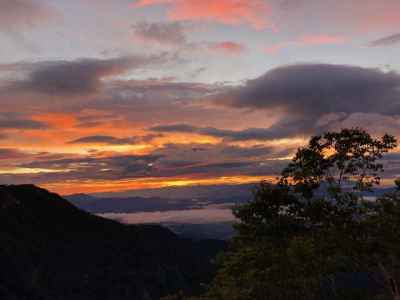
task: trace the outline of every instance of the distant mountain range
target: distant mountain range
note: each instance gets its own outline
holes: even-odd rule
[[[147,222],[161,224],[169,228],[181,236],[198,240],[205,239],[220,239],[225,240],[230,238],[234,235],[234,231],[232,227],[233,220],[229,222],[217,219],[204,223],[188,220],[189,216],[182,222],[181,218],[174,220],[172,216],[171,212],[180,212],[174,215],[184,215],[193,210],[203,210],[204,214],[208,214],[207,209],[211,207],[225,209],[229,209],[235,205],[243,203],[251,199],[252,195],[252,191],[256,188],[257,184],[243,184],[241,185],[214,185],[183,187],[172,187],[156,189],[136,190],[90,194],[79,194],[66,196],[66,199],[78,207],[84,210],[96,214],[100,214],[124,222],[128,222],[132,219],[138,218],[121,217],[116,214],[136,214],[156,212],[160,214],[160,220],[153,219]],[[375,189],[372,193],[366,191],[365,196],[370,197],[376,197],[393,190],[393,187]],[[161,216],[168,215],[170,221],[163,221]],[[319,193],[324,194],[327,190],[322,186]]]
[[[183,199],[181,200],[190,199],[208,199],[206,200],[224,199],[228,202],[233,202],[237,200],[247,200],[251,197],[251,193],[257,186],[256,182],[252,184],[240,184],[208,185],[202,185],[186,186],[170,187],[150,189],[145,189],[131,190],[116,192],[112,192],[94,193],[89,195],[99,198],[126,198],[133,197],[156,198],[170,199],[174,200]]]
[[[238,199],[222,199],[218,198],[214,199],[173,199],[153,197],[149,198],[143,197],[138,197],[116,198],[112,197],[108,198],[100,198],[89,195],[81,194],[68,196],[65,198],[76,206],[82,209],[95,214],[110,213],[127,213],[148,212],[177,210],[200,209],[212,204],[224,204],[231,200],[232,205],[239,202]]]
[[[57,195],[31,185],[0,187],[0,300],[86,300],[90,299],[103,300],[154,300],[179,290],[194,292],[199,291],[203,283],[208,282],[212,276],[214,268],[211,262],[216,253],[224,248],[225,242],[207,240],[196,242],[181,238],[164,227],[152,225],[125,225],[84,212]]]
[[[204,185],[185,187],[172,187],[156,189],[132,190],[117,192],[113,192],[89,194],[79,194],[64,196],[68,201],[79,208],[88,212],[109,217],[113,214],[132,214],[158,212],[162,213],[175,212],[182,215],[194,210],[204,210],[204,214],[208,213],[207,209],[211,207],[229,210],[232,206],[246,202],[252,198],[252,191],[256,188],[257,184],[243,184],[239,185]],[[151,221],[151,223],[158,223],[166,226],[180,235],[196,239],[210,238],[221,239],[226,239],[231,237],[234,233],[230,222],[216,219],[212,222],[205,224],[195,222],[175,220],[170,217],[168,221],[158,220]],[[393,187],[375,189],[373,193],[365,193],[365,196],[376,197],[393,190]],[[115,217],[116,220],[122,221],[123,218]],[[320,193],[324,193],[324,188],[321,188]]]
[[[66,199],[76,206],[91,213],[98,214],[116,219],[123,222],[123,219],[114,214],[135,214],[142,213],[159,212],[167,214],[168,212],[181,211],[183,215],[192,210],[204,210],[204,214],[208,213],[207,209],[211,207],[225,209],[230,209],[235,205],[243,203],[251,199],[252,191],[257,186],[254,184],[244,184],[240,185],[215,185],[184,187],[172,187],[157,189],[137,190],[91,194],[78,194],[65,196]],[[148,222],[162,224],[181,236],[197,240],[208,239],[214,239],[227,240],[235,234],[230,221],[216,219],[203,224],[190,221],[183,222],[178,220],[172,220],[167,222],[162,220],[153,220]]]

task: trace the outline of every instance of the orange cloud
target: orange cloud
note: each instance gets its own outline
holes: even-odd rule
[[[246,47],[242,44],[234,42],[228,41],[224,41],[226,42],[221,42],[212,44],[210,45],[210,49],[217,52],[222,52],[227,54],[238,55],[242,53],[246,50]]]
[[[236,25],[247,24],[259,30],[272,26],[268,18],[270,16],[271,12],[270,6],[263,0],[222,0],[210,1],[188,0],[140,0],[134,4],[135,8],[163,4],[169,6],[168,15],[169,19],[175,21],[183,21],[187,20],[200,21],[210,21],[230,25]]]
[[[75,116],[71,115],[72,114],[60,113],[46,113],[48,114],[43,114],[37,115],[32,117],[32,119],[39,121],[44,122],[48,124],[52,127],[59,128],[71,128],[75,126],[77,122]]]

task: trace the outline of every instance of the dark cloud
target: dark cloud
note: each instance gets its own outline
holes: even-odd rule
[[[163,137],[163,134],[149,134],[141,136],[134,137],[130,137],[122,138],[106,135],[99,135],[87,136],[68,142],[68,144],[93,144],[116,145],[130,145],[140,143],[145,143],[150,142],[158,138]]]
[[[42,159],[31,162],[18,165],[17,167],[28,169],[38,169],[55,170],[49,174],[44,173],[36,176],[35,174],[28,174],[24,177],[30,176],[35,178],[35,182],[53,182],[61,180],[99,179],[108,180],[117,180],[129,178],[143,178],[148,176],[151,164],[162,158],[158,155],[119,155],[110,157],[98,157],[94,156],[54,159]]]
[[[0,129],[43,129],[48,128],[48,125],[44,123],[27,118],[21,117],[14,114],[7,114],[3,113],[2,115],[0,112]]]
[[[391,46],[395,45],[400,44],[400,33],[398,33],[396,34],[390,35],[373,41],[369,43],[369,46],[373,47],[386,46]]]
[[[218,162],[226,160],[233,161],[231,160],[256,159],[261,159],[259,158],[269,159],[273,157],[286,156],[287,153],[283,154],[281,149],[274,147],[267,147],[262,145],[258,145],[247,147],[241,147],[224,143],[214,144],[197,144],[168,144],[154,152],[156,154],[163,155],[163,160],[176,161],[208,162],[213,160]]]
[[[56,96],[70,96],[85,95],[97,92],[103,87],[103,79],[109,77],[121,75],[131,70],[163,62],[167,59],[164,54],[157,56],[136,56],[122,57],[110,59],[82,59],[71,61],[47,61],[35,63],[20,63],[0,66],[0,71],[7,72],[19,72],[25,74],[25,78],[15,80],[6,87],[8,91],[19,92],[30,92]]]
[[[148,155],[120,155],[108,157],[94,154],[87,156],[73,157],[66,155],[53,156],[46,154],[31,154],[21,153],[12,149],[3,150],[7,158],[26,157],[28,161],[23,163],[14,164],[13,167],[26,169],[27,174],[0,174],[1,182],[20,182],[47,183],[71,180],[112,180],[148,178],[172,178],[181,176],[194,179],[224,176],[269,175],[277,173],[286,161],[273,159],[278,157],[287,156],[289,150],[262,146],[243,147],[221,144],[216,145],[208,144],[168,144]],[[35,169],[47,170],[51,173],[34,173]],[[28,173],[31,168],[33,173]],[[0,150],[0,155],[4,154]]]
[[[326,129],[333,130],[340,128],[349,128],[358,127],[365,128],[370,134],[378,136],[388,133],[396,136],[400,136],[400,124],[398,115],[385,115],[373,113],[353,113],[342,118],[338,118],[328,123],[328,128]]]
[[[26,156],[26,153],[23,152],[18,149],[10,148],[0,148],[0,160],[16,159],[19,158]]]
[[[141,22],[132,26],[134,33],[135,37],[142,41],[156,43],[160,44],[175,45],[182,45],[186,43],[185,31],[181,23],[177,22],[159,22],[151,23],[145,22]]]
[[[202,129],[199,131],[216,136],[232,135],[233,139],[245,140],[247,136],[255,136],[262,139],[286,137],[314,134],[331,127],[329,123],[339,124],[338,120],[342,120],[354,113],[389,115],[395,115],[400,114],[400,74],[393,72],[386,72],[373,68],[367,68],[345,65],[315,64],[300,64],[281,67],[272,70],[260,77],[247,82],[242,86],[234,88],[215,97],[214,103],[230,107],[255,110],[271,111],[276,110],[281,114],[281,119],[271,127],[267,129],[249,129],[239,133],[224,131],[215,131]]]
[[[210,136],[224,139],[232,141],[266,140],[282,138],[295,135],[301,132],[303,135],[314,130],[314,123],[306,120],[298,121],[286,121],[284,120],[275,124],[269,128],[249,128],[244,130],[238,131],[219,129],[211,127],[198,127],[185,124],[163,125],[150,128],[150,130],[158,132],[171,132],[190,133]],[[298,131],[300,127],[302,130]]]
[[[70,168],[74,169],[75,167],[80,168],[86,168],[94,165],[109,166],[126,166],[130,163],[143,162],[145,163],[152,162],[160,158],[160,155],[118,155],[120,156],[104,157],[89,157],[69,158],[65,158],[52,160],[48,160],[36,161],[22,166],[20,167],[33,168],[54,168],[56,169],[61,167],[64,168]]]
[[[96,143],[110,145],[126,145],[133,144],[137,142],[137,138],[134,137],[130,138],[118,138],[111,136],[100,135],[97,135],[93,136],[88,136],[77,139],[70,142],[68,143],[71,144],[92,144]]]
[[[185,176],[200,177],[247,175],[269,175],[280,169],[276,166],[281,166],[283,160],[279,160],[275,161],[276,158],[285,158],[294,150],[289,147],[285,149],[277,147],[268,147],[261,145],[246,147],[235,146],[223,143],[217,144],[167,144],[162,148],[157,150],[152,154],[159,155],[161,158],[152,165],[150,172],[151,176],[158,177],[166,177]]]
[[[205,162],[198,162],[170,161],[165,161],[161,166],[157,163],[150,169],[148,175],[152,177],[161,177],[165,178],[172,177],[177,177],[181,176],[194,179],[219,177],[224,176],[266,176],[276,174],[278,174],[287,161],[279,160],[260,161],[248,160],[243,159],[242,161]]]
[[[260,109],[267,109],[280,108],[290,113],[292,118],[297,116],[314,118],[324,114],[346,112],[344,113],[367,112],[395,114],[400,112],[400,74],[393,72],[386,73],[378,69],[366,68],[344,65],[316,64],[294,65],[276,68],[256,79],[248,81],[245,85],[228,94],[219,102],[227,105],[237,107]]]

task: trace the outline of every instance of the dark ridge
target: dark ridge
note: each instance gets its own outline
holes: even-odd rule
[[[199,292],[204,283],[209,281],[215,268],[211,262],[216,253],[223,249],[225,243],[217,241],[206,241],[196,242],[180,238],[169,230],[158,225],[144,225],[130,226],[96,216],[77,208],[56,194],[47,191],[31,185],[0,186],[0,299],[9,300],[83,300],[98,299],[123,300],[121,299],[152,300],[181,290],[191,293]]]

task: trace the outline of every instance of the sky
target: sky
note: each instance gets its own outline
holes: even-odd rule
[[[175,186],[246,183],[275,178],[299,146],[303,145],[311,135],[328,130],[360,126],[375,135],[400,133],[400,1],[392,0],[138,0],[0,0],[0,184],[33,183],[62,194],[103,192]],[[386,157],[388,180],[400,175],[398,151]]]

